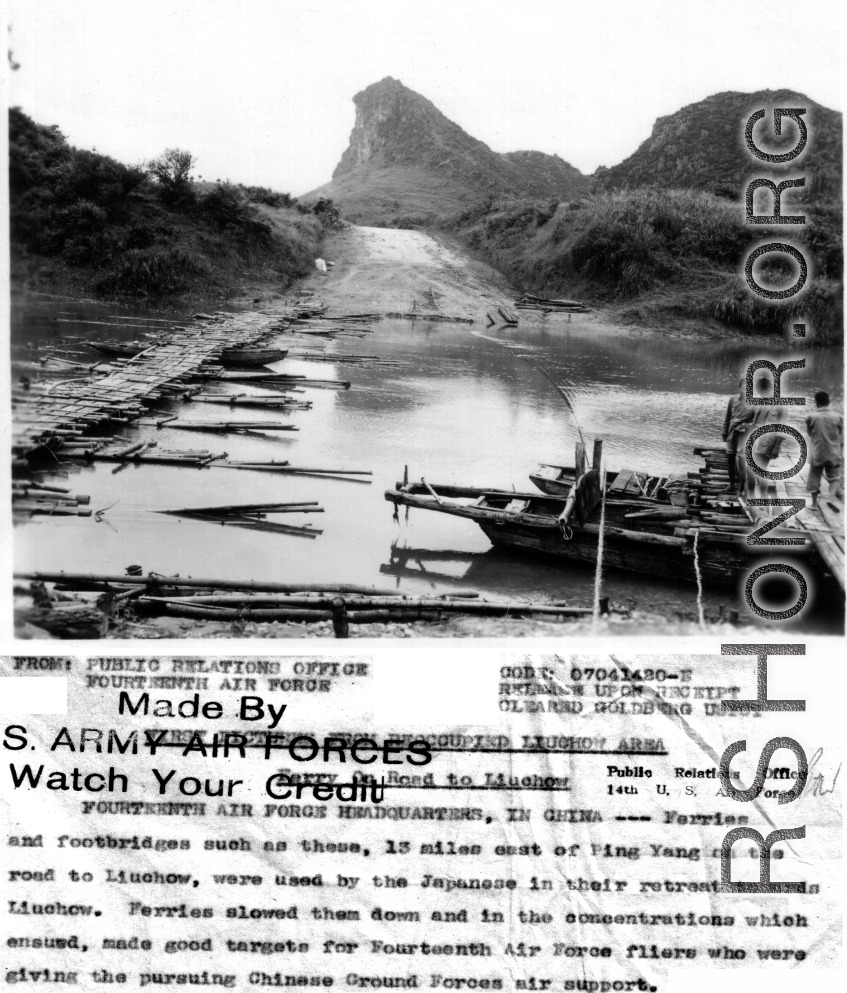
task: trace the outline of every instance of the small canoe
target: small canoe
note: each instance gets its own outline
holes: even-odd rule
[[[221,353],[220,362],[224,365],[254,367],[264,365],[282,360],[288,353],[288,349],[244,349],[228,348]]]
[[[136,342],[123,344],[119,343],[97,342],[91,341],[87,343],[90,347],[104,355],[116,357],[126,357],[130,358],[135,356],[147,346]]]

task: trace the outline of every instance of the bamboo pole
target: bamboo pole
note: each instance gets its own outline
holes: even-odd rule
[[[589,608],[580,608],[560,605],[527,603],[520,601],[497,602],[460,598],[453,600],[430,597],[418,597],[357,596],[345,598],[348,609],[385,609],[420,608],[487,615],[501,615],[507,613],[560,614],[570,611],[575,616],[589,616],[593,611]],[[242,607],[250,611],[281,607],[300,607],[310,609],[330,608],[338,596],[329,594],[321,597],[310,597],[289,595],[259,596],[200,595],[187,598],[194,605],[228,608]],[[144,602],[168,604],[175,602],[186,603],[186,598],[144,596]]]
[[[435,484],[407,482],[398,482],[394,485],[398,491],[414,495],[422,495],[433,490],[440,496],[454,498],[503,497],[501,498],[532,500],[549,499],[557,499],[539,492],[529,493],[506,490]]]
[[[393,590],[386,590],[354,584],[340,584],[280,583],[185,577],[146,576],[136,577],[126,575],[60,572],[25,572],[15,573],[15,579],[61,583],[65,584],[93,582],[114,585],[170,586],[177,585],[181,587],[193,588],[280,593],[296,592],[337,593],[353,593],[394,597],[401,595]]]
[[[155,512],[175,515],[197,513],[209,514],[226,513],[237,514],[251,512],[274,512],[286,509],[315,508],[319,506],[318,501],[305,501],[301,502],[291,502],[216,506],[210,507],[182,508],[170,510],[160,510]],[[321,507],[319,512],[324,512]]]
[[[288,424],[284,425],[277,422],[267,422],[263,421],[251,422],[196,422],[175,420],[169,423],[168,427],[172,429],[196,431],[219,432],[225,433],[232,431],[256,430],[269,431],[298,431],[299,427]]]
[[[319,474],[325,473],[335,475],[373,475],[372,471],[356,470],[345,470],[293,467],[286,462],[278,463],[270,462],[264,463],[240,461],[242,462],[229,462],[220,468],[263,468],[275,471],[285,472]]]
[[[564,607],[534,610],[524,605],[507,607],[486,611],[466,609],[471,606],[481,606],[468,603],[435,602],[429,606],[401,601],[396,605],[381,607],[368,607],[355,601],[346,601],[346,616],[350,623],[362,623],[372,621],[385,621],[418,620],[426,616],[436,620],[440,614],[449,613],[485,614],[489,616],[503,616],[518,614],[537,614],[549,617],[583,617],[591,615],[592,611],[587,608]],[[317,621],[332,620],[334,599],[328,601],[328,606],[314,609],[291,607],[256,609],[194,606],[178,600],[151,602],[150,598],[141,597],[137,602],[141,606],[151,605],[170,615],[221,620],[243,620],[272,621],[276,620]]]

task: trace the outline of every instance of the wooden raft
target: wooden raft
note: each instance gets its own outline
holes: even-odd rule
[[[118,360],[99,368],[107,374],[33,385],[30,390],[17,390],[13,396],[13,456],[20,459],[40,448],[59,449],[65,439],[80,435],[96,426],[104,425],[110,427],[135,420],[164,397],[184,391],[188,382],[220,377],[219,359],[227,349],[254,345],[286,329],[290,323],[285,316],[249,313],[204,315],[197,322],[168,333],[155,344],[127,360]]]

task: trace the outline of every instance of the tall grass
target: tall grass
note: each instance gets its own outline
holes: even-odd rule
[[[737,275],[751,244],[773,235],[784,237],[784,230],[746,227],[741,204],[702,191],[641,188],[622,192],[596,194],[562,204],[496,201],[441,222],[527,291],[579,295],[589,300],[637,304],[628,312],[715,321],[748,334],[783,334],[791,321],[804,319],[814,327],[813,341],[830,344],[842,341],[843,289],[840,202],[830,201],[802,211],[810,215],[808,225],[791,229],[792,240],[800,240],[815,277],[800,297],[772,303],[753,296]],[[777,286],[786,284],[786,267],[777,260],[758,270],[758,280]]]
[[[142,249],[131,249],[123,253],[113,267],[95,281],[93,287],[97,293],[113,295],[155,296],[182,292],[190,288],[197,277],[209,273],[209,266],[203,259],[181,247],[154,247]]]

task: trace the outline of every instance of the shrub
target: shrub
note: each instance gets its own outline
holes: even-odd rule
[[[126,233],[124,240],[124,249],[140,249],[163,243],[174,236],[174,229],[170,225],[156,224],[136,221],[131,224]]]
[[[104,209],[89,201],[79,200],[57,213],[57,221],[63,229],[80,233],[88,233],[101,232],[105,229],[107,221],[107,215]]]
[[[340,211],[335,205],[331,198],[319,197],[312,206],[313,213],[329,226],[337,226],[340,222]],[[397,206],[400,206],[398,201]]]
[[[143,168],[127,166],[107,156],[86,150],[75,150],[69,166],[56,187],[56,197],[60,202],[71,203],[80,199],[96,203],[112,213],[121,211],[128,196],[140,187],[146,181],[147,175]]]
[[[68,238],[65,242],[62,251],[62,260],[71,265],[101,265],[108,262],[112,252],[119,246],[116,239],[108,233],[99,232],[88,234],[78,234]]]
[[[268,250],[272,248],[274,243],[273,231],[269,224],[261,220],[248,218],[241,225],[239,231],[239,245],[242,249],[251,250]]]
[[[237,186],[228,182],[216,184],[209,192],[198,201],[197,207],[201,214],[220,228],[242,225],[249,220],[251,209],[248,204],[245,196]]]
[[[38,125],[17,107],[9,109],[9,179],[10,197],[13,203],[25,194],[38,189],[42,189],[51,182],[69,162],[73,153],[59,127]]]
[[[245,186],[240,184],[240,189],[242,189],[246,195],[248,200],[253,203],[259,203],[276,208],[293,206],[298,201],[287,193],[280,193],[261,186]]]
[[[192,204],[195,198],[190,179],[190,171],[196,163],[196,158],[189,152],[177,148],[167,149],[157,158],[150,161],[147,166],[149,173],[157,180],[161,198],[167,204],[174,206]]]
[[[59,252],[63,250],[66,242],[70,239],[92,238],[102,234],[107,225],[107,215],[104,209],[89,201],[80,200],[67,207],[52,212],[50,226],[45,230],[42,245],[43,249],[49,253]]]

